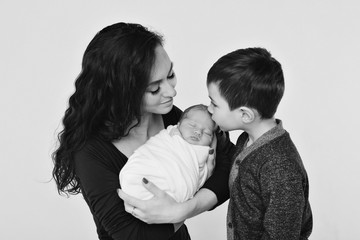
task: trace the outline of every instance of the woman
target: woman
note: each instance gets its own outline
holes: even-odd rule
[[[221,163],[213,175],[194,199],[183,204],[178,204],[170,197],[148,182],[149,190],[155,193],[156,197],[135,209],[130,201],[126,206],[127,211],[148,222],[165,223],[149,225],[126,212],[122,199],[118,197],[116,191],[119,187],[119,173],[130,155],[150,138],[169,125],[176,124],[182,112],[172,104],[176,93],[175,88],[177,80],[173,69],[173,65],[163,47],[162,37],[138,24],[117,23],[101,30],[88,45],[83,57],[82,70],[75,83],[75,93],[69,98],[69,106],[63,119],[64,130],[59,134],[59,147],[53,154],[54,167],[53,174],[59,193],[77,194],[82,193],[93,215],[99,239],[190,239],[186,226],[182,223],[186,219],[225,201],[228,197],[227,182],[228,167]]]

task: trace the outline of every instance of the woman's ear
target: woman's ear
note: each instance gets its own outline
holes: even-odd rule
[[[244,123],[250,123],[254,121],[255,119],[255,113],[253,109],[246,107],[240,107],[239,110],[241,113],[241,118]]]

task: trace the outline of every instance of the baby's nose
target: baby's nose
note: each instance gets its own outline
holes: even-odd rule
[[[198,137],[202,136],[201,135],[201,131],[197,129],[195,130],[194,131],[194,135]]]

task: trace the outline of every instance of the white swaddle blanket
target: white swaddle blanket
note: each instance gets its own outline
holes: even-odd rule
[[[143,176],[155,184],[161,189],[165,191],[170,195],[178,202],[182,202],[187,200],[193,196],[204,183],[211,174],[215,163],[214,154],[209,154],[210,147],[206,146],[192,145],[185,141],[180,135],[169,134],[176,130],[176,126],[171,126],[163,130],[158,134],[150,138],[145,144],[140,147],[129,157],[128,161],[122,169],[119,176],[120,180],[120,185],[123,191],[130,195],[143,200],[150,199],[153,195],[141,185]]]

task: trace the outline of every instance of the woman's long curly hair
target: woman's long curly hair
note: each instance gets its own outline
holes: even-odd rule
[[[98,136],[108,141],[113,141],[127,135],[131,124],[136,120],[140,124],[142,99],[148,84],[155,59],[155,48],[163,43],[162,36],[138,24],[118,23],[107,27],[98,32],[89,44],[84,53],[82,64],[82,70],[75,82],[75,91],[69,99],[69,104],[62,121],[63,129],[58,135],[59,146],[52,155],[54,166],[52,174],[57,186],[59,194],[77,194],[81,192],[80,183],[75,171],[74,162],[74,154],[81,149],[90,137]]]

